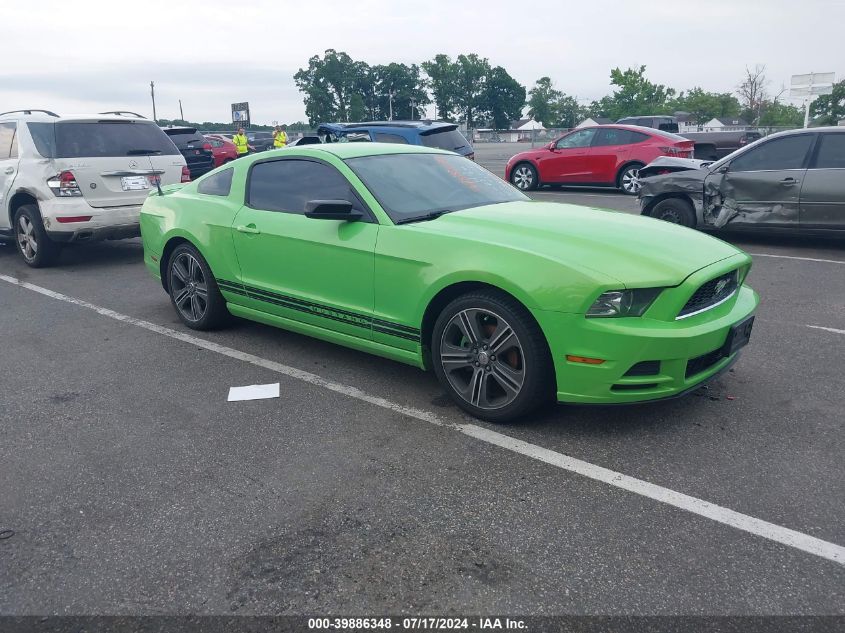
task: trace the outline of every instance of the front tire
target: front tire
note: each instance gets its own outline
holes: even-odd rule
[[[167,270],[168,289],[172,304],[182,322],[191,329],[200,330],[209,330],[218,328],[225,324],[230,318],[226,303],[220,292],[210,268],[198,250],[190,244],[184,243],[175,248],[168,261]]]
[[[53,265],[58,258],[61,247],[50,239],[45,230],[38,208],[34,205],[23,205],[16,211],[14,220],[15,234],[15,242],[18,246],[18,250],[27,265],[34,268],[39,268]]]
[[[696,220],[694,208],[688,201],[681,198],[668,198],[657,203],[649,214],[652,217],[672,223],[678,224],[690,228],[695,228],[696,224]]]
[[[537,171],[530,163],[520,163],[515,166],[510,175],[510,182],[521,191],[530,191],[536,189],[539,184],[539,180]]]
[[[637,195],[641,187],[639,179],[639,170],[644,166],[638,163],[634,163],[626,166],[620,171],[617,182],[619,189],[624,193],[628,195]]]
[[[551,399],[554,385],[554,368],[545,338],[537,323],[526,309],[509,295],[497,290],[485,290],[466,294],[454,300],[441,312],[434,326],[431,342],[432,364],[439,381],[457,404],[473,416],[492,422],[506,422],[523,416]]]

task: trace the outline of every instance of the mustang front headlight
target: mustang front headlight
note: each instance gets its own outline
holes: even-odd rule
[[[598,297],[586,314],[587,317],[612,317],[641,316],[653,302],[663,289],[659,288],[647,288],[645,289],[617,290],[605,292]]]

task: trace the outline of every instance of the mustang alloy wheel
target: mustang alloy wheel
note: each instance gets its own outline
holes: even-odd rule
[[[537,186],[537,173],[533,166],[523,162],[515,167],[511,175],[511,183],[515,185],[519,190],[525,191],[534,190]]]
[[[212,329],[221,325],[229,316],[225,301],[220,292],[210,268],[198,251],[191,244],[180,244],[171,254],[167,268],[167,288],[171,297],[171,301],[183,323],[193,329],[203,330]]]
[[[435,324],[432,341],[432,358],[436,374],[458,405],[474,415],[492,421],[505,421],[521,415],[543,403],[551,392],[554,375],[546,341],[532,316],[514,299],[498,291],[490,290],[465,295],[455,300],[443,311]]]

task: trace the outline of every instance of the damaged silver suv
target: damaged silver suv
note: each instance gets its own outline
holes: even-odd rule
[[[641,185],[639,200],[642,214],[693,228],[766,230],[826,234],[845,231],[845,127],[826,127],[787,131],[761,139],[715,162],[661,157],[639,171]]]
[[[153,122],[132,113],[107,113],[88,116],[61,116],[49,111],[35,109],[0,113],[0,240],[14,241],[25,262],[34,268],[54,264],[63,244],[139,236],[139,210],[150,191],[156,187],[190,180],[185,160],[169,137]]]

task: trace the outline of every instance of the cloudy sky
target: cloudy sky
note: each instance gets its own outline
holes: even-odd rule
[[[564,91],[588,102],[609,93],[609,68],[646,65],[649,79],[681,90],[698,85],[707,90],[732,91],[748,65],[765,64],[772,91],[788,84],[792,73],[836,72],[837,80],[845,79],[842,27],[845,22],[845,0],[708,0],[704,1],[608,0],[601,2],[536,0],[526,3],[491,0],[312,0],[295,2],[288,0],[146,0],[136,3],[93,0],[59,1],[1,0],[0,45],[4,61],[0,74],[0,111],[34,106],[69,113],[124,109],[151,115],[149,81],[155,80],[158,117],[177,118],[181,98],[186,119],[197,121],[229,121],[231,102],[250,101],[254,123],[287,122],[304,119],[304,105],[291,77],[313,55],[332,47],[371,64],[392,62],[418,63],[442,52],[452,55],[475,52],[504,67],[529,89],[536,79],[546,74]]]

